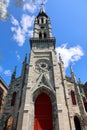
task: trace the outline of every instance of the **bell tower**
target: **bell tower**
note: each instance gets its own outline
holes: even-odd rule
[[[57,63],[58,65],[57,60],[55,56],[56,55],[55,50],[55,43],[56,41],[54,37],[52,37],[52,30],[51,26],[50,19],[46,13],[44,7],[44,6],[42,3],[40,11],[36,17],[34,23],[33,37],[30,40],[30,44],[31,48],[29,64],[29,70],[27,79],[26,94],[24,106],[23,116],[22,125],[22,130],[29,130],[27,129],[34,130],[58,130],[58,122],[57,107],[57,103],[55,91],[55,87],[54,68],[53,68]],[[21,118],[21,116],[19,116],[19,121]],[[18,130],[20,127],[21,126],[18,126]],[[26,122],[26,126],[25,124]]]
[[[42,3],[40,11],[36,17],[35,20],[34,25],[33,36],[30,40],[31,52],[30,51],[29,66],[29,70],[27,80],[26,90],[24,95],[25,95],[24,109],[21,109],[20,112],[23,113],[23,119],[20,114],[19,117],[19,122],[22,118],[22,124],[21,129],[23,130],[64,130],[64,126],[65,128],[65,130],[70,130],[70,125],[68,112],[67,108],[67,104],[66,102],[68,93],[66,89],[65,87],[64,89],[63,83],[65,78],[64,65],[60,55],[59,57],[60,63],[58,63],[55,50],[55,46],[56,40],[52,35],[52,30],[51,26],[50,19],[46,13],[44,7],[44,6]],[[19,130],[20,128],[20,123],[17,128],[17,130]],[[67,120],[67,127],[66,125],[65,120]],[[63,120],[63,124],[62,126],[62,122]]]
[[[52,32],[50,20],[46,13],[45,12],[44,6],[42,3],[40,11],[38,15],[35,19],[34,28],[34,33],[33,37],[35,38],[44,39],[48,38],[52,38]]]

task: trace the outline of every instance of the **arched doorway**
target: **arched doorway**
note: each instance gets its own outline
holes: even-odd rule
[[[52,117],[52,106],[51,101],[48,95],[44,93],[42,93],[36,98],[35,105],[35,111],[34,126],[34,130],[53,130]]]
[[[15,91],[12,96],[11,105],[12,106],[16,105],[15,104],[16,98],[17,93]]]
[[[3,130],[12,130],[13,121],[13,117],[11,115],[6,122],[5,125],[5,126]]]
[[[75,116],[74,119],[75,126],[75,130],[81,130],[80,122],[77,116]]]

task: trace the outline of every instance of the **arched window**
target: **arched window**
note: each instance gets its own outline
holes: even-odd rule
[[[16,98],[17,93],[15,91],[12,96],[11,105],[12,106],[16,105],[15,104]]]
[[[35,116],[34,121],[34,130],[53,130],[52,117],[52,106],[50,98],[47,94],[43,93],[42,93],[36,98],[35,105],[35,114],[34,118]]]
[[[13,121],[13,117],[11,116],[6,120],[4,129],[2,130],[12,130]]]
[[[44,38],[47,38],[47,35],[45,31],[44,34]]]
[[[38,25],[39,23],[39,18],[38,20]]]
[[[75,105],[76,105],[76,103],[75,94],[73,90],[71,90],[71,94],[72,104]]]
[[[81,127],[80,122],[77,116],[74,117],[75,130],[81,130]]]
[[[80,94],[82,98],[85,110],[87,113],[87,99],[84,93],[82,91]]]
[[[86,95],[82,96],[83,101],[85,109],[86,113],[87,111],[87,100],[85,96]]]
[[[42,25],[44,21],[42,17],[41,20]]]
[[[39,38],[42,39],[42,33],[40,32],[39,34]]]

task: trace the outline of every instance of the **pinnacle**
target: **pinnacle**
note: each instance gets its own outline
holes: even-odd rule
[[[40,11],[42,14],[42,12],[46,13],[45,12],[44,4],[42,2]]]

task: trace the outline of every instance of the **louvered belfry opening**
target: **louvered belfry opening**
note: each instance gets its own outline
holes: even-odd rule
[[[53,130],[52,117],[52,106],[50,98],[47,94],[43,93],[42,93],[36,98],[35,105],[35,111],[34,126],[34,130]]]

